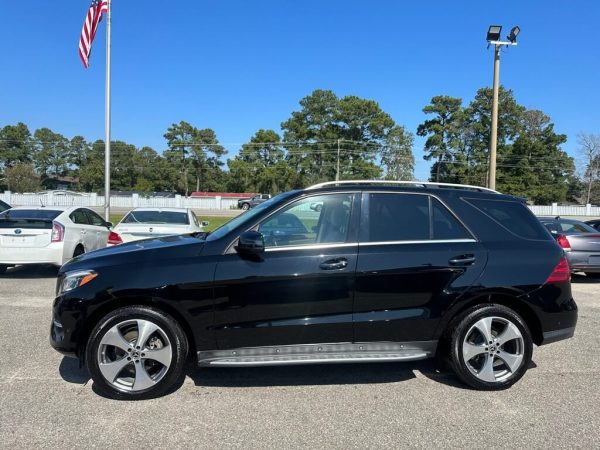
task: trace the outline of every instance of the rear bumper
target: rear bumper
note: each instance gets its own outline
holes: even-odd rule
[[[600,266],[598,263],[598,252],[580,251],[570,251],[566,253],[569,264],[571,271],[576,272],[600,272]],[[595,260],[591,265],[590,263],[590,257],[596,257]]]
[[[52,264],[60,267],[63,263],[63,257],[64,247],[63,243],[54,243],[42,248],[28,247],[0,247],[0,264],[7,265],[40,264]]]

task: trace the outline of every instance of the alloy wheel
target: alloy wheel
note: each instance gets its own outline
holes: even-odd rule
[[[107,382],[120,391],[135,392],[151,388],[163,379],[171,365],[172,355],[171,343],[165,331],[158,325],[148,320],[138,319],[133,319],[120,322],[109,329],[102,338],[98,348],[97,359],[99,370]]]
[[[466,366],[473,375],[482,381],[489,383],[503,382],[516,372],[521,366],[523,362],[525,345],[522,333],[514,323],[503,317],[492,316],[482,318],[473,324],[466,333],[462,343],[462,355]]]

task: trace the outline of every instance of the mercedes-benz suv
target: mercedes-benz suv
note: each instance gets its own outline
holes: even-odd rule
[[[354,181],[326,183],[279,195],[231,220],[216,231],[143,240],[82,255],[65,264],[59,271],[50,337],[54,349],[84,360],[97,388],[114,398],[139,399],[164,395],[184,377],[187,358],[209,368],[292,364],[407,361],[443,356],[463,382],[476,389],[502,389],[510,386],[522,377],[530,365],[533,347],[573,336],[578,312],[571,293],[569,266],[561,248],[520,199],[475,186],[409,182]]]

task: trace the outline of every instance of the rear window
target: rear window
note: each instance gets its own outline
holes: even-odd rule
[[[40,210],[12,209],[0,213],[0,228],[17,228],[40,229],[52,229],[52,221],[63,211],[51,210]]]
[[[133,223],[156,224],[163,224],[186,225],[190,224],[187,212],[159,211],[132,211],[123,219],[122,223],[135,224]]]
[[[482,199],[465,199],[471,204],[508,230],[514,234],[525,239],[540,240],[548,240],[549,236],[545,229],[528,208],[523,204],[516,201]]]
[[[596,234],[597,230],[590,226],[584,223],[578,222],[560,222],[560,225],[562,232],[569,233],[588,233],[592,232]]]

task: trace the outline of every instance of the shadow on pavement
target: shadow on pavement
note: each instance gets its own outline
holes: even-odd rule
[[[436,360],[430,360],[414,363],[382,363],[360,364],[333,364],[294,366],[284,366],[233,368],[190,368],[187,373],[197,386],[208,387],[259,387],[282,386],[328,385],[393,383],[405,381],[416,378],[415,371],[419,371],[426,377],[447,385],[458,387],[463,387],[461,383],[454,377],[453,373],[443,368]]]
[[[25,266],[19,266],[8,268],[4,274],[0,275],[0,279],[4,278],[9,279],[17,279],[50,278],[57,278],[58,267],[46,265],[27,265]]]
[[[66,381],[70,383],[80,384],[84,384],[90,380],[90,376],[85,366],[80,367],[80,363],[78,359],[68,357],[64,356],[62,360],[59,367],[59,372],[62,378]]]

